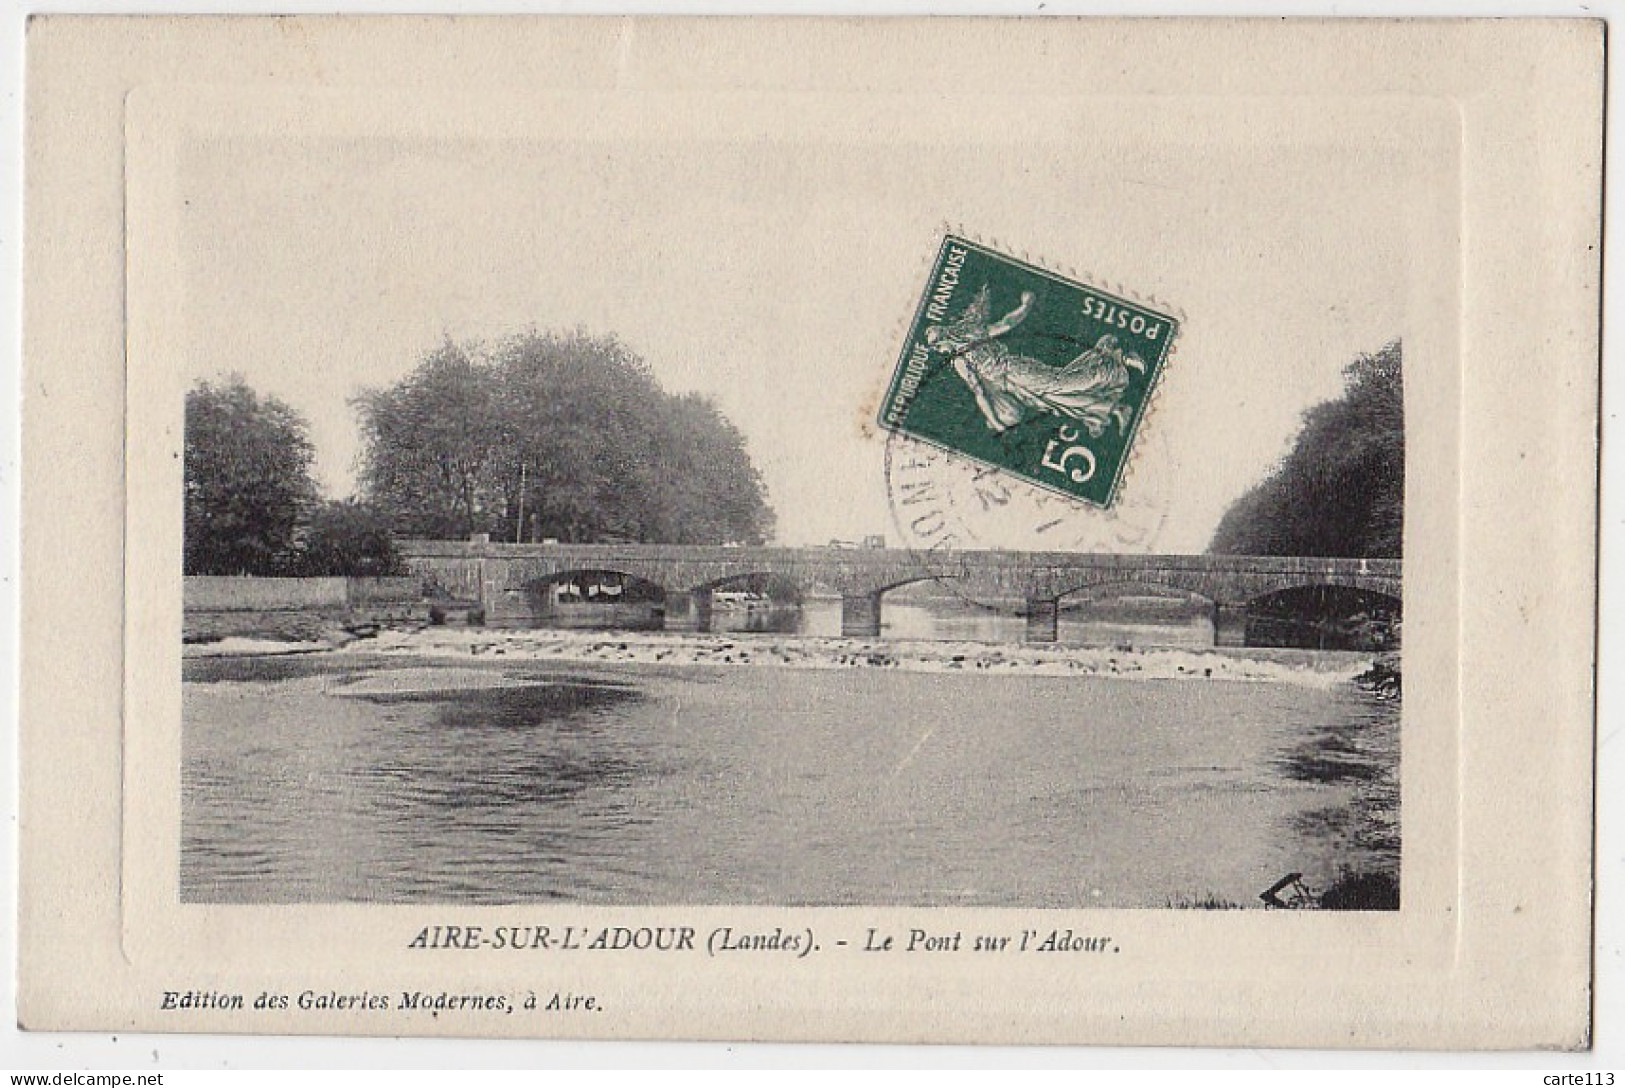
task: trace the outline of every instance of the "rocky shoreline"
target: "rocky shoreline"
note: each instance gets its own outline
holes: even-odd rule
[[[1384,653],[1372,661],[1370,667],[1351,679],[1356,685],[1383,698],[1396,699],[1401,696],[1402,680],[1400,653]]]

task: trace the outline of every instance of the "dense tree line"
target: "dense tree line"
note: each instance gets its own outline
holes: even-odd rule
[[[1404,490],[1404,434],[1401,344],[1396,340],[1374,354],[1358,357],[1346,367],[1344,395],[1308,410],[1294,445],[1274,471],[1235,502],[1222,518],[1209,549],[1212,553],[1370,558],[1401,557]]]
[[[238,375],[219,383],[201,382],[188,392],[185,410],[184,457],[184,570],[185,574],[283,576],[312,575],[375,575],[395,573],[399,567],[386,524],[375,514],[353,501],[324,501],[310,473],[313,451],[305,419],[277,398],[257,395]]]
[[[314,453],[305,420],[283,401],[256,393],[239,377],[197,384],[187,395],[184,464],[185,512],[185,573],[276,576],[394,573],[401,568],[392,543],[395,534],[453,538],[486,531],[498,539],[631,540],[677,543],[759,543],[771,533],[772,515],[740,434],[705,397],[663,392],[642,360],[611,339],[529,333],[484,352],[448,341],[428,353],[403,381],[356,397],[364,445],[360,500],[324,501],[310,473]]]
[[[532,331],[488,349],[446,341],[425,355],[414,371],[393,386],[363,392],[355,400],[363,434],[362,492],[370,506],[389,511],[393,529],[401,535],[459,539],[483,531],[498,540],[637,541],[672,543],[759,543],[770,535],[773,521],[762,484],[738,431],[704,396],[670,394],[661,389],[644,361],[613,339]]]

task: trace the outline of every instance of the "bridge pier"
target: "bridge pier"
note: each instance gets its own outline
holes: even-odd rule
[[[713,593],[709,588],[690,591],[667,591],[665,595],[663,629],[670,631],[709,633],[712,627]]]
[[[874,638],[881,634],[881,593],[842,594],[842,636],[847,637]]]
[[[1026,602],[1026,625],[1025,640],[1029,642],[1056,642],[1058,637],[1059,600],[1054,598],[1036,599],[1029,598]]]
[[[1247,619],[1247,608],[1245,604],[1235,604],[1215,603],[1213,610],[1214,647],[1246,647]]]

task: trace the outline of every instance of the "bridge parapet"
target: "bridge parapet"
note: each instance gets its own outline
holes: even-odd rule
[[[1107,554],[995,551],[941,551],[923,555],[900,549],[741,547],[633,544],[513,544],[415,540],[400,543],[399,550],[414,571],[481,600],[513,599],[537,584],[577,573],[608,570],[650,582],[682,606],[683,621],[704,629],[708,624],[710,595],[720,584],[753,575],[771,575],[807,591],[840,593],[848,633],[871,635],[879,631],[881,599],[890,588],[933,579],[974,600],[1024,601],[1033,639],[1054,638],[1055,616],[1062,598],[1111,586],[1163,587],[1210,601],[1229,638],[1245,621],[1247,603],[1275,592],[1314,586],[1343,586],[1401,599],[1402,563],[1397,560],[1250,556]]]

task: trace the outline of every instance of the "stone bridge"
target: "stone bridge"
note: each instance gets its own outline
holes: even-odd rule
[[[671,630],[709,631],[714,591],[754,575],[775,576],[808,593],[840,594],[843,635],[878,637],[883,595],[898,586],[936,579],[957,594],[976,601],[1022,601],[1029,641],[1055,641],[1063,599],[1109,587],[1175,590],[1203,599],[1212,607],[1215,645],[1244,646],[1249,602],[1283,591],[1307,587],[1340,586],[1401,600],[1400,560],[1234,556],[1098,554],[1055,552],[971,551],[920,553],[902,549],[736,547],[632,544],[514,544],[404,540],[398,548],[410,568],[450,596],[480,602],[490,623],[511,624],[541,620],[536,603],[539,588],[585,573],[613,572],[653,584],[663,593],[665,626]]]

